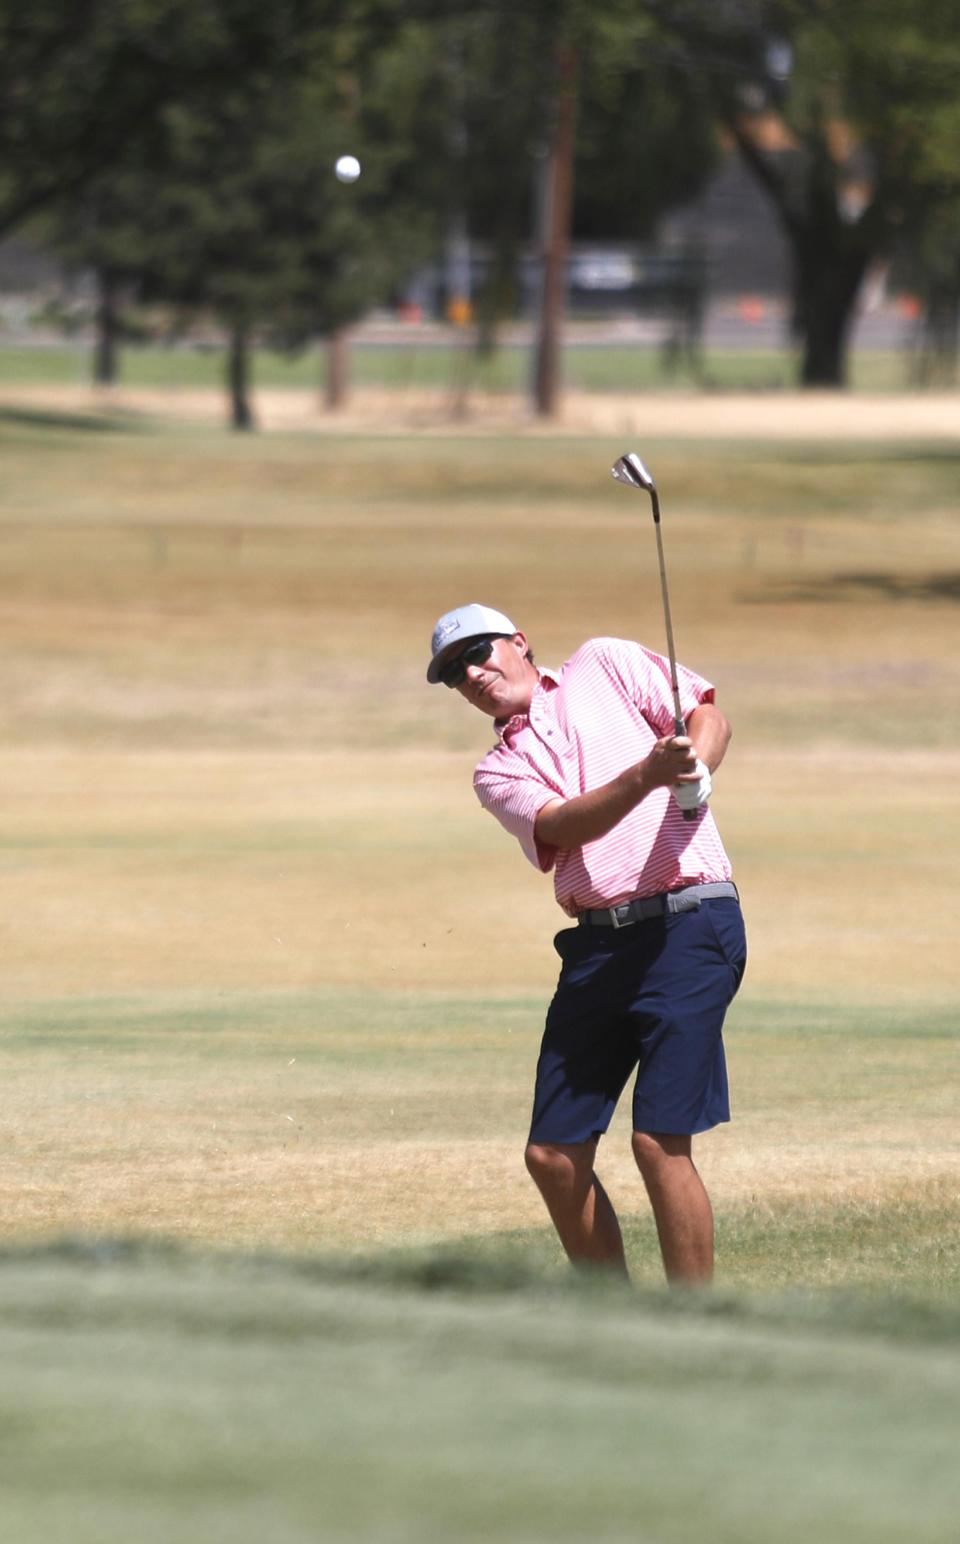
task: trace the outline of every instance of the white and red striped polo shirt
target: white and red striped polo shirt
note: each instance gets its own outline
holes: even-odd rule
[[[544,873],[554,869],[556,899],[568,915],[696,883],[730,879],[731,867],[709,809],[688,823],[666,786],[653,791],[605,836],[565,852],[537,842],[533,830],[541,807],[557,797],[568,799],[603,785],[649,754],[657,739],[674,731],[674,714],[668,661],[636,643],[601,637],[585,643],[557,673],[542,669],[527,713],[496,724],[499,740],[475,769],[474,786],[481,803],[519,842],[529,860]],[[714,701],[713,687],[683,666],[678,668],[681,704],[685,717],[698,705]]]

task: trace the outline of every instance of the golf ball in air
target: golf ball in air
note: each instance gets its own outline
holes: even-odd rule
[[[336,177],[342,182],[351,183],[357,180],[361,172],[361,166],[359,160],[353,155],[343,155],[338,158],[334,168]]]

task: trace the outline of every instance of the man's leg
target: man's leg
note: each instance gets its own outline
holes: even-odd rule
[[[713,1216],[709,1197],[692,1160],[692,1137],[684,1135],[672,1135],[636,1131],[633,1135],[633,1150],[653,1208],[666,1275],[671,1284],[709,1284],[713,1273]]]
[[[572,1262],[602,1265],[626,1274],[623,1244],[616,1213],[593,1168],[597,1145],[596,1139],[584,1143],[568,1144],[528,1143],[525,1156],[528,1170],[540,1190],[564,1249]]]

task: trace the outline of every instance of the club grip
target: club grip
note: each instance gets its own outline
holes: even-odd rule
[[[686,736],[687,732],[685,721],[680,711],[679,698],[677,692],[676,684],[674,682],[674,689],[676,697],[675,706],[675,716],[674,727],[676,736]],[[684,809],[682,812],[684,821],[696,821],[699,811],[695,809]]]

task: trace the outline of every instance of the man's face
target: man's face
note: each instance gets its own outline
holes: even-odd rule
[[[536,668],[525,658],[528,646],[525,635],[519,632],[510,637],[493,638],[490,656],[480,663],[465,663],[465,678],[456,688],[467,701],[494,719],[504,719],[529,710],[531,698],[538,679]],[[468,640],[450,659],[457,659],[477,640]]]

